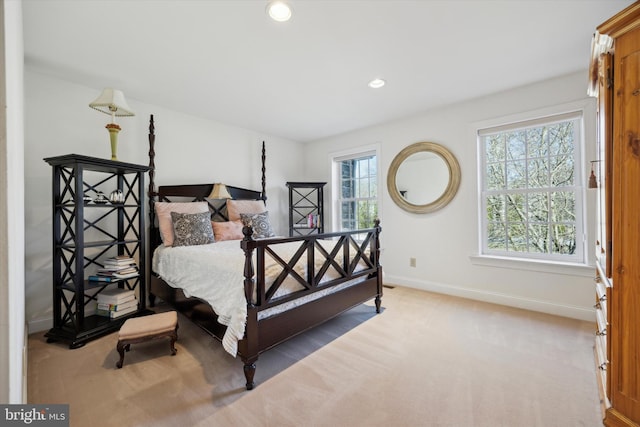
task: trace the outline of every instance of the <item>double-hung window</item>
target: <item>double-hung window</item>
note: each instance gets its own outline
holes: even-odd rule
[[[377,157],[375,151],[353,154],[348,156],[334,157],[333,161],[334,179],[336,191],[334,210],[337,222],[336,226],[343,231],[370,228],[374,227],[374,221],[378,216],[378,176]]]
[[[583,145],[582,112],[580,111],[478,130],[480,160],[481,252],[486,255],[526,258],[582,263],[584,259],[583,191],[580,164],[580,150]]]

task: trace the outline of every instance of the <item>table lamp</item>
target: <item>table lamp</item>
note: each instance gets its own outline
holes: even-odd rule
[[[225,184],[219,183],[215,183],[211,192],[208,198],[213,199],[231,199],[233,198],[228,191],[228,190]]]
[[[117,155],[118,133],[121,129],[119,125],[115,123],[115,116],[134,116],[135,114],[127,104],[124,95],[122,91],[110,88],[105,88],[98,98],[89,104],[90,107],[106,114],[110,114],[112,118],[110,123],[106,125],[106,129],[109,131],[111,147],[111,160],[118,160]]]

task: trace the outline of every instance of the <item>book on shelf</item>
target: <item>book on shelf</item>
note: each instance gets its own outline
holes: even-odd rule
[[[118,279],[111,276],[99,275],[90,275],[88,278],[89,281],[94,282],[107,282],[107,283],[116,281],[120,279]]]
[[[307,224],[308,228],[320,228],[320,219],[319,215],[315,214],[308,214],[307,219]]]
[[[113,273],[117,271],[117,270],[102,269],[98,269],[95,275],[100,276],[104,276],[108,277],[112,276]]]
[[[126,270],[132,268],[137,268],[137,266],[135,265],[130,264],[116,265],[108,265],[108,264],[104,267],[100,268],[97,270],[97,274],[109,274],[123,270]]]
[[[99,309],[96,312],[96,314],[113,319],[132,313],[136,312],[138,308],[137,304],[135,305],[121,310],[113,311],[106,311]]]
[[[115,256],[117,257],[113,257],[107,258],[103,260],[103,264],[105,268],[109,267],[118,266],[122,266],[135,265],[136,261],[132,258],[127,256]]]
[[[129,267],[122,269],[117,270],[111,273],[116,274],[129,274],[134,272],[138,272],[138,270],[137,266],[129,266]]]
[[[132,301],[137,301],[137,298],[135,294],[130,294],[115,302],[110,302],[107,300],[101,299],[98,294],[97,303],[97,304],[102,307],[117,306],[123,305],[131,302]]]
[[[135,298],[135,290],[130,290],[118,288],[113,289],[107,289],[101,292],[97,295],[97,299],[98,303],[110,303],[116,304],[130,300],[132,297]]]
[[[103,266],[100,270],[109,271],[114,271],[131,267],[137,267],[137,265],[135,262],[131,263],[129,263],[113,264],[105,261],[104,263],[103,261]]]
[[[134,299],[123,303],[115,304],[98,303],[96,308],[96,314],[102,316],[107,317],[111,317],[116,316],[111,312],[120,312],[125,311],[129,312],[132,307],[137,309],[138,305],[138,300],[134,298]]]
[[[139,271],[136,269],[129,269],[126,271],[122,271],[114,272],[109,274],[105,273],[98,273],[94,275],[90,275],[88,278],[89,281],[96,282],[104,282],[108,283],[139,276]]]
[[[136,261],[131,257],[124,255],[120,255],[118,256],[110,257],[103,260],[102,267],[97,270],[96,274],[90,277],[90,280],[99,280],[98,277],[107,277],[112,280],[100,280],[105,282],[121,280],[139,276],[139,273]]]
[[[135,297],[130,300],[116,304],[102,303],[97,303],[97,309],[105,311],[119,311],[123,310],[132,306],[137,306],[138,301]]]
[[[132,273],[124,275],[115,274],[114,276],[114,280],[124,280],[137,277],[139,276],[139,273],[135,272],[137,273]]]
[[[96,275],[107,276],[111,276],[114,274],[127,274],[136,271],[138,271],[137,267],[133,266],[127,266],[126,268],[122,268],[114,270],[105,269],[101,269],[97,271]]]
[[[131,278],[139,276],[139,271],[136,269],[132,269],[128,271],[127,271],[112,273],[112,277],[119,280]]]

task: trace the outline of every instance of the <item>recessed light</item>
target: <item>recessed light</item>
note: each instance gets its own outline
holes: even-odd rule
[[[380,88],[384,86],[386,82],[382,79],[377,78],[372,80],[368,83],[368,86],[375,89]]]
[[[283,1],[270,1],[267,6],[267,11],[270,17],[276,21],[281,22],[287,21],[291,18],[292,14],[292,8],[287,2]]]

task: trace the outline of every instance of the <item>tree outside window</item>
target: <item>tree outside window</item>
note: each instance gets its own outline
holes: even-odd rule
[[[338,198],[340,225],[341,230],[353,230],[370,228],[374,227],[374,221],[378,216],[378,207],[377,198],[378,194],[377,181],[377,158],[374,154],[338,160],[339,182],[339,194]]]
[[[541,120],[479,131],[480,150],[482,158],[481,176],[482,188],[481,192],[483,213],[482,223],[483,253],[488,254],[561,260],[582,261],[582,183],[576,161],[581,144],[581,114],[576,113]]]

